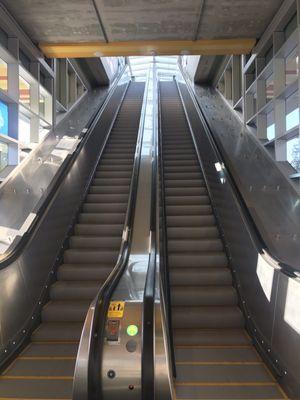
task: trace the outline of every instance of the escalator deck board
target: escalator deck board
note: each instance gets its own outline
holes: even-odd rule
[[[168,245],[168,261],[170,273],[172,316],[177,376],[175,382],[176,398],[189,400],[206,399],[278,399],[287,398],[255,350],[244,329],[245,321],[242,313],[237,304],[237,293],[232,284],[231,274],[212,210],[208,193],[201,169],[175,82],[160,82],[162,151],[164,187],[162,191],[166,204],[166,226]]]
[[[0,376],[0,399],[71,399],[74,369],[79,341],[85,316],[92,299],[113,268],[118,256],[129,195],[129,190],[138,133],[139,120],[142,104],[144,88],[144,83],[131,83],[125,97],[98,166],[88,194],[84,203],[72,236],[70,240],[70,248],[64,252],[64,264],[58,267],[57,280],[50,289],[50,301],[43,307],[41,323],[32,334],[31,342]]]

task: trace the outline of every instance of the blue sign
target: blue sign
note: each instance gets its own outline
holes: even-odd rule
[[[4,103],[1,100],[0,103],[0,134],[7,135],[8,135],[8,106]]]

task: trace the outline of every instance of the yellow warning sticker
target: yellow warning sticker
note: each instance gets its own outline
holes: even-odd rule
[[[122,318],[123,316],[124,311],[125,307],[125,302],[123,301],[111,301],[109,307],[108,314],[108,318]]]

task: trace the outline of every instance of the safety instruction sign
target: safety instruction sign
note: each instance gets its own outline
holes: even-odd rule
[[[125,302],[123,301],[111,301],[109,307],[108,314],[108,318],[122,318],[124,313],[125,306]]]

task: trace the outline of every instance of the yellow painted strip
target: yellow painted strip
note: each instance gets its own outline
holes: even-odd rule
[[[23,398],[11,397],[0,397],[0,400],[53,400],[53,398],[29,398],[25,397],[27,398],[21,397]],[[55,398],[55,400],[73,400],[70,398]]]
[[[190,40],[165,40],[143,41],[112,42],[108,43],[100,42],[72,43],[40,43],[39,47],[45,55],[50,58],[82,58],[106,56],[122,56],[169,55],[178,55],[182,54],[199,55],[231,55],[246,54],[250,53],[256,42],[256,39],[250,38],[242,38],[240,39],[208,39],[194,41]]]
[[[8,375],[4,376],[0,376],[0,380],[73,380],[73,376],[11,376]]]
[[[236,386],[245,387],[250,386],[248,387],[271,386],[276,386],[278,385],[274,382],[175,382],[175,386],[201,386],[205,387],[222,386],[229,386],[227,387]]]
[[[176,365],[260,365],[263,363],[259,362],[250,362],[244,361],[246,362],[240,361],[242,362],[222,361],[197,361],[191,362],[188,361],[184,362],[176,362]]]
[[[193,345],[177,345],[176,344],[175,349],[245,349],[250,349],[254,347],[251,345]]]
[[[48,361],[57,360],[76,360],[76,357],[74,356],[69,356],[65,357],[61,356],[40,356],[21,356],[17,358],[20,360],[28,360],[32,361],[45,360],[50,360]]]

